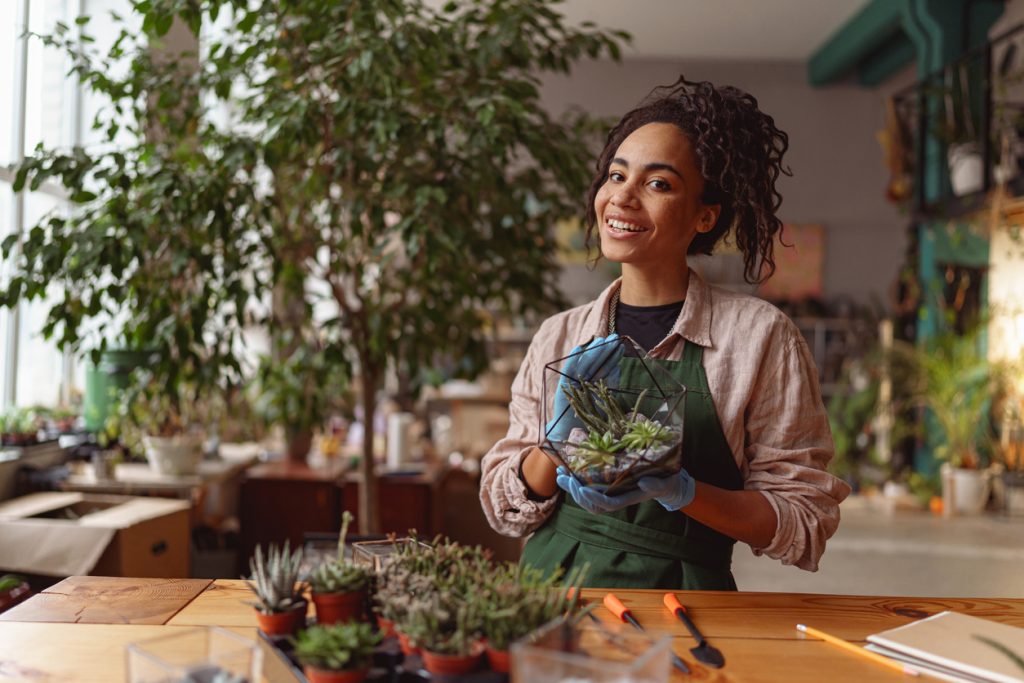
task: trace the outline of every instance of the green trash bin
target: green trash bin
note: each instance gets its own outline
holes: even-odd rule
[[[103,428],[111,409],[123,391],[128,387],[132,371],[147,361],[148,353],[144,351],[116,349],[103,351],[98,365],[89,365],[86,370],[86,383],[83,410],[85,426],[88,431],[96,432]]]

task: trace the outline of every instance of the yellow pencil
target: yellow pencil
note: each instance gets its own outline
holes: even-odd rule
[[[850,652],[862,656],[911,676],[919,676],[918,672],[908,666],[863,648],[847,641],[799,623],[796,628],[800,631]]]

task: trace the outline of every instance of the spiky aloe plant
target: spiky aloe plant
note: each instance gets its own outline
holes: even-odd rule
[[[265,557],[261,547],[257,546],[254,555],[250,560],[251,577],[245,582],[259,600],[248,603],[266,615],[288,611],[303,602],[304,584],[298,580],[302,558],[302,549],[298,548],[291,554],[287,539],[281,549],[271,543]]]

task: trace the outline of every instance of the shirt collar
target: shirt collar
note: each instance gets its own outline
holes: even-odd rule
[[[711,320],[712,314],[711,303],[712,289],[695,270],[690,269],[687,295],[680,314],[669,334],[677,334],[690,341],[704,347],[712,347],[711,330]],[[606,335],[609,305],[613,294],[621,287],[621,278],[617,278],[596,299],[584,321],[582,332],[587,339]]]

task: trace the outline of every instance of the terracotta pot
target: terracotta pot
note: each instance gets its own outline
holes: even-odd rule
[[[435,653],[426,650],[422,650],[422,657],[425,668],[432,674],[439,675],[463,675],[475,671],[478,667],[482,653],[482,649],[477,648],[473,654],[463,655],[451,655]]]
[[[306,677],[310,683],[360,683],[366,680],[368,673],[368,669],[354,670],[329,670],[319,669],[309,666],[305,666],[303,670]]]
[[[361,620],[364,616],[366,596],[365,591],[342,593],[321,593],[313,592],[312,599],[316,610],[317,624],[326,625]]]
[[[503,673],[509,673],[510,669],[510,654],[509,650],[496,650],[487,645],[485,652],[489,665],[492,671]]]
[[[401,651],[407,656],[416,655],[421,653],[421,649],[417,647],[412,646],[407,635],[399,631],[396,631]]]
[[[376,618],[379,630],[383,635],[383,637],[387,638],[396,636],[396,632],[394,626],[394,622],[378,615]]]
[[[304,625],[307,607],[307,603],[303,602],[301,604],[285,612],[266,614],[256,609],[256,613],[259,629],[268,635],[291,635]]]

